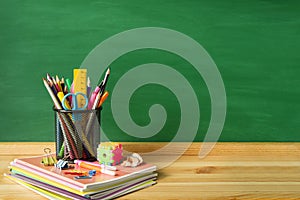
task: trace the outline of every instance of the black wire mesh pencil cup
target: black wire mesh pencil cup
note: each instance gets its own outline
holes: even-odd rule
[[[53,108],[55,115],[55,127],[56,155],[57,159],[62,159],[66,160],[71,161],[78,159],[90,161],[94,161],[97,160],[97,147],[100,142],[100,119],[102,107],[100,107],[94,110],[61,110]]]

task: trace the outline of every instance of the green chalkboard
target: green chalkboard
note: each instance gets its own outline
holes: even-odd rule
[[[127,30],[144,27],[160,27],[176,31],[186,35],[202,45],[214,61],[221,75],[226,91],[227,108],[224,128],[218,141],[300,141],[300,77],[300,55],[300,1],[270,1],[265,0],[243,1],[214,1],[202,0],[180,1],[142,1],[138,0],[124,1],[77,1],[63,1],[5,0],[0,2],[0,83],[1,96],[0,141],[54,141],[54,116],[51,99],[43,85],[42,80],[46,73],[72,78],[72,68],[79,68],[89,53],[100,43],[112,36]],[[109,139],[121,141],[171,141],[175,136],[181,120],[180,102],[170,88],[154,83],[141,86],[131,96],[128,107],[132,120],[139,126],[145,126],[150,123],[149,110],[152,105],[161,103],[167,114],[165,124],[158,133],[145,138],[132,136],[118,126],[112,112],[112,94],[103,105],[102,118],[102,128]],[[194,140],[202,142],[209,127],[212,112],[210,93],[206,83],[191,63],[174,53],[159,49],[147,48],[126,53],[110,63],[111,73],[107,89],[112,93],[119,79],[134,67],[148,63],[160,63],[176,70],[189,82],[195,92],[200,108],[200,119]],[[180,88],[184,96],[186,88]],[[195,118],[190,117],[189,121],[194,122]],[[117,101],[122,104],[122,98]],[[185,141],[184,136],[180,140]]]

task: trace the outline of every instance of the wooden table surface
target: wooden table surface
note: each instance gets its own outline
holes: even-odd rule
[[[177,160],[167,167],[158,170],[159,175],[158,182],[155,186],[150,187],[124,196],[118,199],[227,199],[300,199],[300,143],[217,143],[211,152],[204,159],[199,159],[198,154],[199,148],[203,143],[193,143],[185,153]],[[0,143],[0,170],[1,174],[0,185],[0,199],[21,199],[25,200],[40,199],[44,198],[4,177],[2,173],[7,173],[9,162],[16,158],[43,154],[43,148],[48,147],[54,149],[54,143]],[[141,152],[150,152],[167,144],[165,143],[124,143],[124,148],[129,151]],[[159,158],[161,163],[168,157],[167,153]],[[183,143],[178,143],[179,146]]]

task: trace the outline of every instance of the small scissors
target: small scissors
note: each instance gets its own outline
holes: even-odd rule
[[[74,111],[79,110],[84,110],[86,109],[88,104],[88,100],[87,96],[84,93],[78,92],[74,94],[73,93],[69,93],[64,96],[62,100],[62,105],[65,110],[70,110]],[[78,101],[77,97],[81,97],[83,98],[78,100],[82,101],[81,100],[83,99],[85,102],[86,103],[82,106],[81,107]],[[68,103],[67,99],[70,95],[72,98],[72,109],[69,105],[69,101]],[[76,118],[76,115],[73,115],[74,120],[79,120],[81,119],[77,116]]]
[[[88,99],[86,95],[84,93],[78,92],[76,94],[70,93],[66,94],[63,98],[62,101],[62,105],[65,110],[83,110],[87,108],[88,103]],[[77,97],[79,96],[82,96],[85,102],[85,104],[83,106],[79,107],[78,101]],[[66,100],[67,96],[68,97],[71,96],[72,98],[72,108],[70,109],[69,105],[68,107],[68,102]]]

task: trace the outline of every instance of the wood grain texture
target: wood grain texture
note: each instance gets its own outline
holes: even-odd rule
[[[193,143],[185,153],[177,160],[165,168],[159,170],[158,184],[152,187],[122,197],[119,199],[223,199],[300,199],[300,143],[217,143],[209,155],[202,159],[198,159],[198,153],[201,143]],[[0,143],[0,170],[1,176],[0,199],[43,199],[42,197],[2,176],[3,173],[8,172],[7,166],[14,158],[42,154],[43,147],[50,147],[54,149],[54,143]],[[145,152],[149,152],[162,147],[167,143],[124,143],[124,148],[128,151],[133,151],[141,153]],[[167,152],[159,157],[157,162],[164,162],[164,158],[167,158],[171,152]],[[177,143],[178,147],[182,146],[182,143]]]

